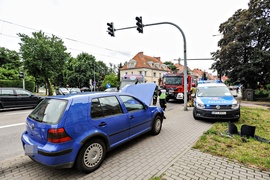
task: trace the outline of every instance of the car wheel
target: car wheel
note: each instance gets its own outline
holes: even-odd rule
[[[193,109],[193,117],[195,120],[199,120],[199,119],[196,115],[196,111],[194,107]]]
[[[88,173],[92,172],[99,168],[103,161],[105,157],[106,153],[106,147],[104,142],[100,139],[92,139],[85,144],[79,152],[76,162],[76,168],[80,171]]]
[[[162,126],[162,120],[160,116],[156,116],[153,122],[152,126],[152,130],[151,131],[152,135],[158,135],[160,133]]]

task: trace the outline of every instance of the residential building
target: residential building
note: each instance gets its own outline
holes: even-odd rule
[[[120,70],[120,77],[123,77],[124,74],[142,74],[147,82],[153,82],[157,84],[158,84],[160,78],[162,78],[163,74],[170,71],[166,64],[163,64],[160,59],[160,57],[151,57],[143,54],[143,52],[140,52],[136,55],[123,66]]]
[[[157,84],[158,84],[159,80],[163,77],[163,74],[171,71],[167,66],[167,65],[163,63],[160,59],[160,57],[153,57],[142,54],[144,53],[142,52],[137,53],[132,59],[125,63],[125,64],[120,70],[120,77],[123,77],[124,74],[142,74],[145,78],[146,82],[153,82]],[[195,79],[200,80],[203,76],[204,73],[206,73],[206,77],[210,80],[211,79],[217,79],[212,74],[201,70],[201,69],[196,68],[192,71],[188,66],[187,68],[187,72],[188,74],[193,76],[194,78]],[[184,71],[184,67],[183,65],[179,63],[175,63],[176,69],[176,73],[183,73]]]

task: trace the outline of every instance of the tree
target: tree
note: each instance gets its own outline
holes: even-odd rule
[[[43,32],[39,31],[40,32],[32,32],[33,37],[29,37],[28,35],[19,33],[18,35],[21,39],[22,43],[19,43],[20,47],[20,52],[22,56],[23,60],[24,68],[28,70],[28,73],[36,78],[41,78],[49,91],[49,95],[53,95],[52,87],[51,84],[51,80],[62,72],[63,67],[65,64],[69,56],[69,54],[65,52],[67,50],[62,40],[55,36],[50,37],[46,36]]]
[[[163,63],[166,64],[171,71],[174,72],[176,71],[176,66],[171,62],[167,61]]]
[[[106,64],[105,64],[101,61],[96,61],[95,57],[87,53],[81,53],[75,58],[70,58],[67,64],[66,70],[65,77],[67,84],[68,84],[73,87],[89,87],[89,83],[91,79],[93,85],[95,79],[96,82],[97,87],[101,84],[101,80],[104,79],[105,75],[109,73]]]
[[[269,0],[251,0],[249,4],[248,10],[239,10],[234,13],[235,14],[225,22],[220,25],[219,30],[223,37],[218,43],[218,44],[221,49],[213,53],[211,53],[216,62],[212,65],[211,69],[216,69],[220,74],[228,76],[233,83],[240,83],[244,85],[244,87],[257,88],[257,83],[266,84],[270,82],[270,71],[269,73],[270,63],[270,17]]]
[[[119,87],[119,83],[118,79],[117,74],[113,73],[110,74],[105,76],[105,77],[101,85],[102,86],[105,88],[107,84],[110,84],[112,88],[113,87]]]
[[[20,70],[22,70],[21,66],[22,64],[20,61],[20,59],[18,53],[15,51],[9,50],[3,47],[0,47],[0,79],[5,80],[14,80],[19,79],[19,74]]]
[[[206,72],[204,70],[202,77],[203,80],[208,80],[208,78]]]

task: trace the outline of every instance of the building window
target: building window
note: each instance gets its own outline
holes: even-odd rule
[[[153,76],[156,77],[156,72],[155,73],[154,71]]]
[[[127,64],[127,68],[134,68],[136,66],[137,62],[136,60],[130,60]]]
[[[147,71],[143,72],[146,74],[144,75],[146,78],[147,74]]]
[[[142,71],[138,71],[140,72],[138,73],[142,75]]]

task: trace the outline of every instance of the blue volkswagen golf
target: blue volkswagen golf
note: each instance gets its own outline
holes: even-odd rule
[[[120,92],[106,92],[84,93],[54,96],[46,97],[29,115],[26,120],[26,130],[21,137],[23,147],[26,155],[37,162],[51,167],[64,168],[70,168],[74,166],[80,171],[89,173],[99,168],[109,150],[147,132],[156,135],[160,133],[164,116],[164,113],[160,107],[150,106],[153,94],[156,84],[152,83],[144,83],[146,84],[129,85]]]

